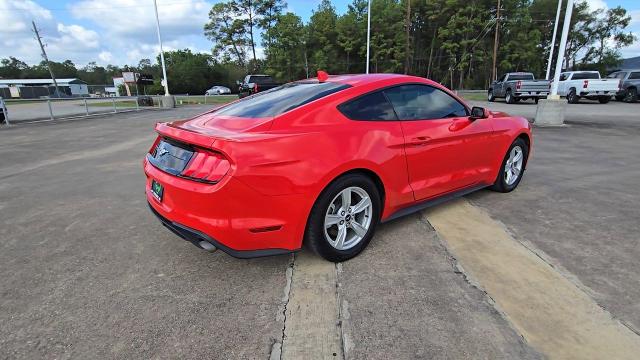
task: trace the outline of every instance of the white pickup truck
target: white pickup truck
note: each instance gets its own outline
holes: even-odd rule
[[[573,71],[561,73],[558,85],[558,95],[566,97],[569,103],[578,103],[581,97],[591,100],[597,100],[601,103],[608,103],[611,99],[611,97],[615,95],[619,89],[620,83],[620,79],[601,79],[599,71]]]

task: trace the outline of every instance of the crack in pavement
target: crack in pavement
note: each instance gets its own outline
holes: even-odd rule
[[[270,360],[282,360],[282,344],[284,343],[286,330],[287,316],[286,312],[290,297],[291,291],[291,286],[293,278],[293,271],[295,263],[295,253],[292,253],[285,274],[286,280],[283,297],[276,319],[278,321],[282,321],[282,333],[280,341],[274,341],[270,355]]]

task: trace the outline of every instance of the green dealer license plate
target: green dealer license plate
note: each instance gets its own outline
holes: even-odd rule
[[[162,201],[163,193],[163,188],[161,184],[155,180],[152,180],[151,185],[151,191],[154,196],[158,201]]]

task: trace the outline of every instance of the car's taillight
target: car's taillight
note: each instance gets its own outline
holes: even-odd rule
[[[522,85],[522,81],[518,80],[516,83],[516,90],[520,90]]]
[[[583,88],[586,89],[587,89],[588,85],[588,80],[584,80],[583,83]]]
[[[215,152],[199,149],[197,149],[186,168],[181,173],[182,176],[201,181],[213,183],[219,182],[230,169],[230,163],[222,154]]]

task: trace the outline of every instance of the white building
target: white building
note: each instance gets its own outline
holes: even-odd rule
[[[55,88],[52,79],[0,79],[0,87],[8,87],[10,92],[11,98],[22,98],[24,99],[51,96],[55,95]],[[61,93],[74,97],[89,96],[87,83],[77,78],[62,78],[56,80]]]

